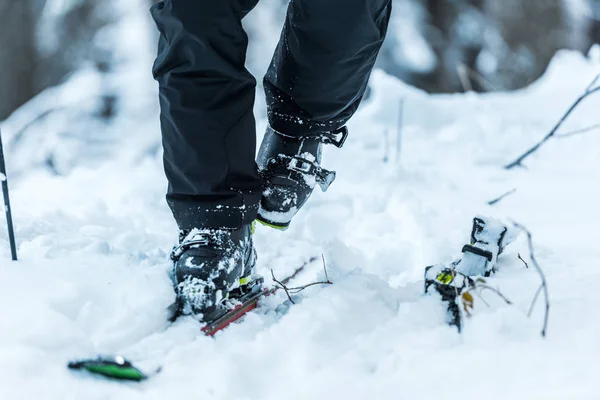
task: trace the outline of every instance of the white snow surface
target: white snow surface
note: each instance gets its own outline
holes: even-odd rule
[[[259,226],[255,235],[260,271],[270,284],[270,268],[281,278],[310,257],[325,254],[332,286],[308,288],[284,316],[272,310],[286,297],[281,293],[263,302],[261,309],[211,339],[202,335],[197,321],[187,317],[169,325],[166,310],[173,300],[167,257],[177,233],[164,199],[165,182],[160,155],[144,152],[149,141],[159,142],[158,124],[139,121],[145,132],[134,133],[135,123],[108,127],[127,137],[127,148],[99,165],[77,167],[65,176],[52,175],[40,167],[9,180],[21,261],[11,262],[4,219],[0,216],[0,399],[228,399],[596,399],[600,358],[599,267],[598,224],[600,217],[600,131],[550,141],[525,163],[528,168],[505,171],[502,167],[544,136],[600,69],[600,63],[566,51],[556,57],[544,78],[527,89],[508,94],[428,96],[377,70],[372,74],[372,93],[349,125],[351,134],[343,150],[327,147],[323,167],[339,171],[337,180],[325,194],[316,189],[307,206],[296,215],[289,230],[284,233]],[[540,337],[544,305],[539,301],[530,319],[525,316],[540,279],[517,259],[518,252],[528,260],[527,244],[523,235],[500,256],[497,274],[488,281],[514,303],[510,307],[490,293],[484,293],[488,308],[475,296],[475,313],[460,335],[444,323],[444,307],[437,298],[422,296],[425,266],[453,260],[469,237],[472,217],[479,214],[510,218],[528,227],[533,234],[537,258],[547,277],[551,303],[548,336]],[[144,383],[122,384],[71,373],[65,366],[70,359],[98,354],[120,353],[149,371],[161,364],[164,371]],[[600,94],[586,100],[565,125],[564,132],[599,123]],[[405,99],[400,160],[395,159],[396,140],[389,140],[391,160],[384,164],[385,131],[395,139],[400,99]],[[300,284],[324,278],[321,264],[315,262],[296,280]],[[516,187],[516,192],[491,208],[486,202]],[[24,164],[7,153],[8,167]]]

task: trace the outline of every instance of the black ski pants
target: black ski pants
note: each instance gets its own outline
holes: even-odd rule
[[[153,74],[159,85],[165,170],[169,183],[167,199],[180,229],[184,230],[196,227],[235,228],[255,220],[262,189],[262,182],[255,162],[256,140],[253,112],[256,81],[245,67],[248,38],[240,22],[255,6],[259,0],[164,0],[152,6],[152,14],[160,32],[158,55],[153,67]],[[265,93],[267,97],[269,123],[276,130],[292,136],[308,136],[342,127],[356,110],[366,89],[368,79],[385,36],[391,10],[391,0],[291,0],[282,34],[264,81]]]

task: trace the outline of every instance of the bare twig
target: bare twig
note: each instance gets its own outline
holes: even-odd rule
[[[498,203],[510,195],[511,195],[515,193],[517,189],[515,188],[516,189],[511,190],[492,200],[488,202],[488,205],[492,206]]]
[[[542,285],[541,284],[538,288],[530,306],[528,313],[528,317],[532,317],[531,316],[533,312],[534,306],[536,303],[539,296],[544,286]]]
[[[595,89],[596,89],[600,88],[600,86],[595,88],[596,84],[600,79],[600,74],[599,74],[595,76],[595,77],[586,89],[586,92],[589,92]]]
[[[506,304],[511,305],[512,305],[512,302],[505,297],[499,290],[492,287],[486,284],[482,284],[480,283],[475,286],[478,288],[489,290],[493,292],[499,296]]]
[[[476,294],[479,299],[489,308],[490,307],[489,303],[487,303],[479,291],[475,290],[471,292],[475,294]]]
[[[325,258],[324,254],[322,254],[322,258],[324,269],[325,276],[327,280],[327,282],[330,282],[330,280],[328,276],[327,267]]]
[[[578,135],[592,131],[597,129],[600,128],[600,124],[596,124],[594,125],[580,129],[564,133],[555,135],[556,138],[566,138]]]
[[[518,258],[523,262],[527,269],[528,267],[529,269],[529,266],[527,262],[522,258],[520,254],[518,254]]]
[[[48,109],[37,115],[31,120],[26,123],[19,131],[14,134],[9,144],[11,146],[16,144],[29,129],[37,123],[43,120],[47,117],[56,112],[66,109],[66,107],[59,107],[53,108]]]
[[[387,129],[386,128],[383,132],[384,140],[384,154],[383,161],[384,163],[388,163],[389,159],[389,151],[390,145],[389,134]]]
[[[470,293],[475,293],[478,297],[486,306],[490,307],[488,303],[484,299],[480,292],[484,290],[489,290],[493,292],[499,296],[507,305],[512,305],[512,302],[505,297],[499,290],[488,285],[487,285],[483,279],[475,281],[470,288],[470,289],[465,292]]]
[[[289,300],[292,304],[296,304],[295,303],[291,297],[289,290],[286,285],[275,278],[273,270],[271,269],[272,278],[274,282],[278,284],[285,292]]]
[[[304,290],[309,287],[317,285],[330,285],[334,283],[330,281],[330,280],[328,276],[325,258],[322,254],[323,265],[326,281],[321,281],[308,284],[303,286],[292,288],[288,288],[288,290],[294,294],[296,294]]]
[[[514,161],[506,165],[504,168],[508,170],[518,167],[523,167],[523,161],[542,147],[542,145],[555,136],[559,129],[565,121],[581,102],[594,93],[599,92],[600,90],[600,86],[594,87],[596,83],[600,78],[600,74],[599,73],[588,86],[586,90],[573,104],[561,118],[559,121],[547,135],[539,142],[520,156]]]
[[[536,259],[533,245],[532,234],[523,226],[513,221],[514,226],[526,233],[527,236],[531,262],[540,276],[542,282],[535,295],[531,304],[529,314],[530,317],[540,292],[543,290],[545,299],[545,312],[543,326],[541,333],[542,337],[546,337],[548,323],[550,306],[548,290],[546,278],[543,272]]]
[[[458,64],[456,68],[459,79],[464,92],[469,92],[473,91],[473,87],[471,83],[467,67],[466,68],[465,64],[461,63],[462,64]]]
[[[544,283],[538,287],[530,305],[530,307],[528,313],[528,317],[531,317],[533,310],[539,296],[539,295],[544,287]],[[527,268],[529,268],[529,266],[527,262],[522,258],[520,254],[518,254],[518,258],[522,261]]]
[[[288,298],[292,304],[295,304],[290,294],[296,294],[312,286],[321,285],[331,285],[334,283],[329,279],[327,269],[324,255],[322,255],[324,271],[326,279],[325,281],[314,282],[303,286],[290,288],[282,282],[276,279],[276,278],[272,269],[271,272],[273,281],[279,285],[285,292]]]
[[[405,101],[403,97],[400,100],[399,108],[398,121],[397,130],[396,153],[396,163],[399,164],[401,159],[402,143],[402,137],[404,121],[404,103]]]
[[[465,65],[465,66],[470,77],[474,80],[480,85],[483,90],[484,87],[487,92],[496,91],[500,90],[496,87],[488,80],[481,74],[477,71]]]

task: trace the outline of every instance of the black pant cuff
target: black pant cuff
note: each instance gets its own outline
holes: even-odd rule
[[[167,195],[167,202],[172,211],[174,217],[180,230],[188,230],[196,228],[227,229],[237,229],[244,225],[252,223],[257,217],[258,209],[261,193],[259,192],[240,194],[233,199],[223,200],[208,200],[191,196],[179,196]]]

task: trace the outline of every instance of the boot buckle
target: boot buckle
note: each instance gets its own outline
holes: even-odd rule
[[[317,164],[298,156],[290,157],[290,161],[288,165],[289,170],[310,176],[314,176],[316,181],[324,193],[326,191],[336,178],[336,172],[327,170],[322,168]]]
[[[288,167],[291,171],[299,172],[300,173],[310,175],[315,175],[315,171],[316,165],[311,162],[303,158],[296,156],[291,157]]]
[[[326,133],[321,136],[320,139],[323,144],[332,144],[338,148],[341,148],[344,144],[348,136],[348,130],[346,126],[340,128],[331,132]]]
[[[336,177],[336,172],[334,171],[330,171],[320,168],[316,176],[317,183],[318,183],[322,191],[325,192],[334,181]]]

